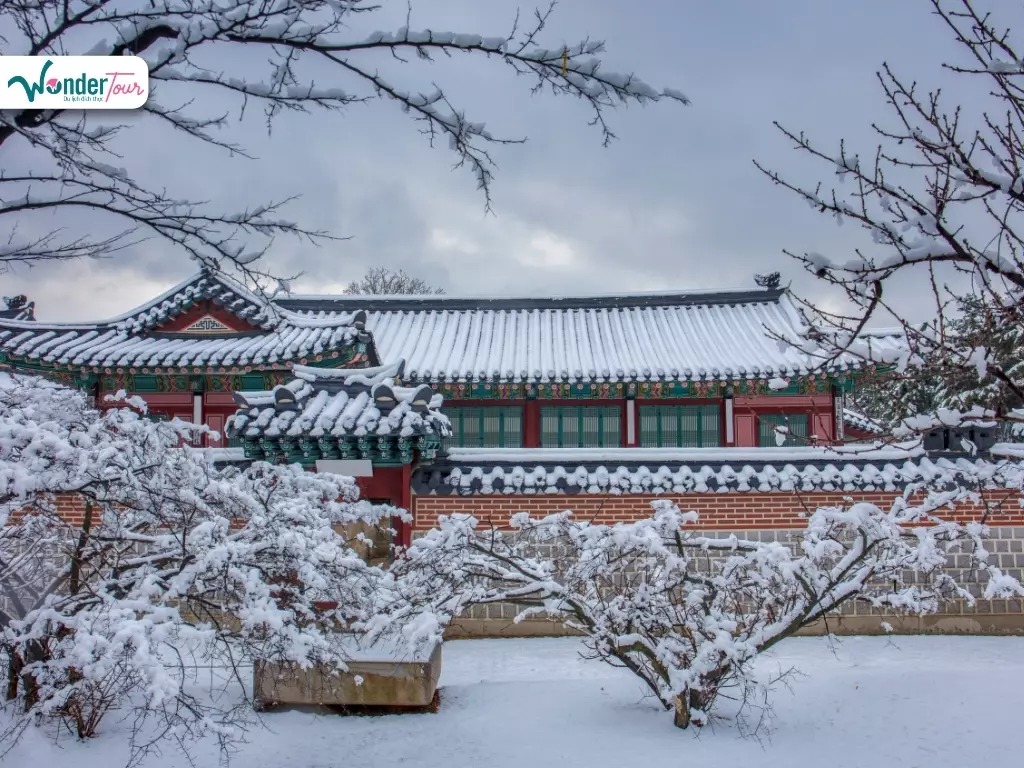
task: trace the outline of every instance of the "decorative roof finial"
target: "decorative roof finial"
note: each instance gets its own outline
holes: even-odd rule
[[[8,319],[34,321],[34,303],[28,300],[27,296],[23,295],[3,297],[6,310],[0,310],[0,317]]]
[[[763,275],[755,274],[754,279],[756,284],[761,287],[769,290],[776,289],[779,287],[781,280],[781,276],[780,272],[774,272],[767,275]]]

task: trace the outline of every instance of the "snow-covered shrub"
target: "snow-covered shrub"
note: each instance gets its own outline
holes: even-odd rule
[[[182,447],[196,428],[178,421],[156,423],[140,413],[145,404],[131,401],[132,408],[91,409],[84,394],[34,378],[0,374],[0,638],[9,663],[4,671],[8,703],[22,713],[8,737],[15,737],[32,718],[66,718],[80,737],[93,736],[104,713],[113,707],[135,710],[139,753],[154,739],[170,736],[182,743],[211,730],[225,743],[239,734],[247,702],[220,703],[197,670],[214,666],[237,678],[248,664],[262,660],[299,664],[345,663],[337,631],[367,620],[383,572],[362,560],[336,528],[358,522],[378,523],[398,511],[360,501],[352,479],[305,472],[299,467],[257,463],[245,469],[217,470],[206,452]],[[59,514],[58,505],[72,494],[80,501],[80,517]]]
[[[673,715],[677,727],[706,725],[722,691],[730,687],[744,705],[764,698],[768,686],[752,674],[754,657],[814,622],[825,619],[848,601],[860,601],[889,612],[918,614],[935,611],[945,598],[975,599],[943,569],[950,551],[969,554],[977,575],[983,574],[985,598],[1024,594],[1019,583],[986,562],[983,523],[959,524],[944,519],[939,512],[969,495],[965,492],[936,493],[914,503],[911,489],[887,510],[866,502],[816,509],[804,529],[793,532],[794,544],[708,537],[693,529],[697,514],[682,512],[668,500],[655,501],[653,517],[635,522],[600,525],[574,521],[569,511],[537,520],[523,514],[511,518],[511,533],[477,529],[477,520],[467,516],[443,517],[438,528],[415,542],[394,571],[405,592],[394,613],[423,613],[419,626],[425,638],[475,603],[511,602],[526,606],[519,619],[539,611],[583,632],[590,655],[634,672]]]

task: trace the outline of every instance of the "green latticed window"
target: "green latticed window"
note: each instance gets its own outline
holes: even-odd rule
[[[444,447],[476,447],[490,448],[503,447],[514,448],[522,446],[522,406],[461,406],[444,409],[443,413],[451,420],[452,435],[444,440]]]
[[[541,447],[620,447],[621,415],[619,407],[563,406],[549,406],[540,408],[541,428]]]
[[[780,445],[778,439],[779,435],[777,429],[779,427],[787,428],[788,432],[785,436],[785,441],[780,444],[783,446],[806,445],[809,432],[808,414],[758,414],[759,428],[759,445],[763,447],[776,447]]]
[[[706,405],[664,406],[639,406],[639,442],[641,447],[717,447],[721,445],[720,430],[721,419],[719,406],[715,404]]]

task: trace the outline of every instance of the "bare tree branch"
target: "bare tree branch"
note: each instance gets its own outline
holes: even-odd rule
[[[630,103],[643,104],[667,99],[687,103],[680,91],[654,89],[633,75],[603,71],[599,57],[605,43],[589,40],[548,49],[538,43],[554,5],[535,13],[533,26],[521,28],[517,17],[511,35],[443,34],[409,27],[359,38],[351,31],[354,20],[380,10],[380,6],[358,0],[293,0],[272,3],[265,0],[157,0],[137,9],[103,0],[18,0],[0,5],[0,16],[20,34],[7,42],[4,53],[38,55],[90,54],[143,56],[150,66],[151,93],[142,113],[185,137],[247,157],[245,148],[220,134],[231,125],[226,114],[206,115],[196,106],[196,97],[206,92],[238,101],[242,115],[251,104],[263,107],[268,130],[281,112],[338,112],[352,105],[378,99],[393,102],[417,123],[430,144],[445,138],[458,166],[471,168],[489,209],[495,165],[490,146],[523,143],[526,137],[500,137],[466,115],[439,84],[425,94],[388,79],[376,66],[379,52],[422,68],[439,56],[495,60],[530,80],[532,92],[575,97],[585,103],[605,145],[615,136],[606,122],[606,111]],[[36,212],[72,205],[89,207],[101,220],[124,226],[120,234],[95,238],[59,230],[24,241],[14,236],[0,254],[0,269],[39,260],[108,255],[135,235],[160,238],[208,268],[233,270],[252,284],[268,276],[253,266],[276,236],[285,235],[320,243],[333,239],[329,234],[276,218],[284,200],[265,203],[242,213],[227,213],[199,201],[177,198],[105,162],[116,153],[118,135],[146,120],[110,126],[79,111],[25,110],[0,114],[0,147],[23,157],[32,152],[32,173],[4,178],[9,191],[0,198],[0,214],[15,214],[22,223]],[[212,70],[205,63],[215,51],[229,65],[243,48],[267,60],[263,71],[236,73]],[[166,101],[175,87],[195,95],[175,105]]]

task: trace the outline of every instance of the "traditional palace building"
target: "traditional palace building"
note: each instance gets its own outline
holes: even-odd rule
[[[700,527],[786,543],[814,507],[868,501],[885,506],[918,480],[932,486],[988,477],[1020,447],[999,445],[985,428],[937,431],[916,448],[850,445],[879,431],[869,418],[845,410],[843,402],[864,372],[857,358],[841,358],[823,371],[791,342],[807,338],[810,328],[783,289],[541,298],[298,296],[268,300],[219,275],[200,274],[127,314],[98,323],[53,324],[37,321],[26,297],[14,297],[0,314],[0,366],[40,374],[90,392],[101,407],[106,395],[122,390],[146,399],[152,418],[178,418],[213,428],[203,445],[223,461],[284,461],[356,477],[365,497],[409,509],[414,522],[397,526],[401,544],[436,524],[439,515],[464,511],[501,525],[515,512],[547,513],[572,509],[577,517],[605,523],[647,516],[653,499],[666,497],[700,514]],[[1019,495],[1008,490],[956,508],[957,519],[986,519],[994,534],[993,556],[1010,575],[1024,576],[1024,516]],[[1024,632],[1024,609],[1018,600],[951,603],[936,618],[889,622],[909,631]],[[551,623],[529,620],[509,630],[514,606],[478,606],[453,629],[453,634],[550,633]],[[879,631],[878,613],[851,604],[830,631]],[[64,515],[81,515],[80,503],[71,497],[59,501]],[[875,335],[875,348],[898,347],[897,337]],[[983,450],[976,454],[963,450],[964,437]],[[961,578],[956,557],[950,556],[948,568]]]
[[[717,528],[792,528],[807,504],[839,499],[851,491],[890,497],[908,481],[963,471],[965,458],[889,448],[854,452],[840,444],[869,436],[875,428],[868,418],[844,411],[843,401],[863,371],[855,358],[841,359],[822,374],[804,353],[780,340],[806,336],[806,322],[783,289],[539,298],[460,298],[444,296],[292,296],[268,300],[219,275],[202,273],[125,315],[97,323],[51,324],[23,312],[0,315],[0,363],[86,389],[102,404],[106,395],[123,390],[146,399],[152,418],[179,418],[213,428],[205,443],[227,460],[292,461],[357,477],[365,496],[412,510],[416,528],[431,527],[439,514],[460,510],[498,519],[518,510],[555,511],[569,506],[595,518],[623,519],[645,513],[656,495],[677,496]],[[874,343],[898,345],[897,338],[878,337]]]

